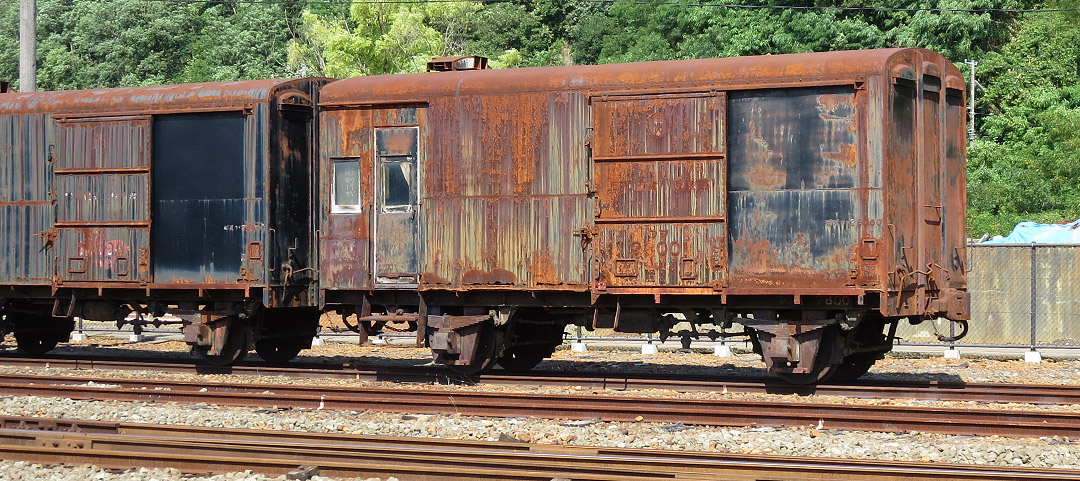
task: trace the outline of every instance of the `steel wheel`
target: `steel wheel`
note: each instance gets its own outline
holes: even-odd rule
[[[849,336],[847,342],[852,349],[862,349],[870,347],[883,348],[882,353],[874,352],[861,352],[845,356],[843,360],[836,368],[831,379],[835,381],[845,382],[852,381],[867,373],[877,360],[883,356],[883,352],[889,350],[889,338],[885,333],[886,319],[877,313],[869,313]]]
[[[255,347],[256,353],[270,364],[283,364],[287,363],[298,355],[304,348],[304,339],[291,338],[277,338],[261,339],[255,343]]]
[[[14,335],[18,350],[27,355],[42,355],[50,351],[58,344],[58,340],[53,336],[43,332],[16,332]]]
[[[845,359],[835,367],[830,379],[833,381],[844,382],[854,381],[856,379],[867,373],[877,360],[873,355],[854,355],[843,358]]]
[[[498,363],[504,370],[512,372],[526,372],[532,369],[550,355],[555,346],[543,344],[528,345],[516,346],[505,350],[502,356],[499,357]]]

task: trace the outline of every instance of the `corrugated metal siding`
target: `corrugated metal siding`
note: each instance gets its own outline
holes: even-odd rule
[[[65,121],[60,121],[57,125],[57,146],[56,169],[107,169],[147,167],[149,163],[150,118],[147,116],[111,120],[91,118]]]
[[[724,223],[653,223],[642,225],[601,226],[597,242],[600,247],[596,257],[601,258],[601,274],[607,286],[656,286],[707,285],[725,281],[727,266],[725,235],[726,231]]]
[[[438,99],[430,104],[427,124],[429,144],[426,166],[422,167],[424,225],[423,284],[430,287],[472,287],[486,285],[548,286],[557,285],[583,285],[586,281],[586,266],[580,230],[586,228],[588,219],[586,146],[587,98],[577,93],[526,93]]]
[[[748,91],[732,93],[730,97],[730,184],[731,287],[806,287],[809,279],[815,287],[841,287],[852,282],[850,271],[856,267],[856,252],[866,212],[860,207],[857,147],[858,132],[857,109],[854,90],[846,86]]]
[[[48,243],[49,239],[45,234],[52,226],[54,209],[52,201],[48,194],[51,166],[47,161],[46,149],[47,139],[45,125],[47,117],[40,115],[2,115],[0,119],[0,282],[7,284],[49,284],[54,272],[53,251]]]
[[[724,104],[722,94],[660,94],[656,95],[602,97],[594,99],[593,108],[594,132],[594,158],[647,156],[694,153],[720,153],[724,151]]]
[[[57,220],[62,222],[69,221],[89,222],[94,221],[149,221],[147,196],[149,191],[148,181],[149,177],[145,174],[113,174],[103,173],[94,175],[67,175],[57,176],[55,186],[57,194]]]
[[[719,160],[685,161],[687,160],[655,162],[598,162],[594,167],[599,191],[600,209],[599,218],[606,220],[633,218],[678,217],[723,217],[725,210],[723,193],[726,164]]]

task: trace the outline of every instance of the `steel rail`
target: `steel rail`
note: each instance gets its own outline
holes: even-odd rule
[[[602,480],[673,479],[684,480],[755,479],[834,479],[882,481],[908,479],[1005,480],[1080,480],[1080,474],[1070,470],[862,460],[731,454],[698,452],[544,445],[516,443],[348,435],[258,430],[201,428],[195,427],[32,418],[0,417],[0,456],[42,463],[86,463],[114,469],[138,467],[173,467],[189,473],[220,473],[250,469],[270,475],[281,475],[301,466],[316,466],[324,476],[397,476],[421,480],[474,479],[549,480],[555,478]]]
[[[26,395],[128,401],[203,403],[233,406],[277,407],[438,414],[456,413],[470,416],[513,417],[523,416],[562,419],[594,419],[625,422],[639,421],[714,426],[818,426],[822,429],[878,431],[885,432],[921,431],[955,435],[996,435],[1022,437],[1064,436],[1080,438],[1080,413],[1061,412],[817,403],[774,401],[687,399],[665,397],[507,393],[437,389],[310,386],[240,383],[221,383],[56,376],[0,374],[0,395]]]
[[[47,367],[94,370],[151,370],[176,373],[225,374],[303,378],[327,378],[429,384],[468,384],[567,387],[578,386],[591,389],[632,390],[658,389],[679,392],[711,392],[813,395],[837,396],[876,399],[900,399],[1058,405],[1080,404],[1080,385],[977,383],[931,381],[902,381],[892,382],[864,380],[849,384],[826,384],[815,386],[794,386],[775,379],[755,377],[636,374],[625,373],[536,371],[526,375],[495,372],[475,377],[462,376],[442,367],[382,368],[359,367],[349,364],[308,363],[285,367],[278,367],[252,363],[229,367],[219,367],[175,360],[124,360],[89,358],[76,359],[54,358],[37,359],[0,357],[0,366]]]

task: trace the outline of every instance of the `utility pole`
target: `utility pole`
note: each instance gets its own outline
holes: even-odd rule
[[[19,92],[31,92],[36,90],[36,0],[20,0],[20,61]]]
[[[975,69],[978,62],[971,60],[965,60],[964,63],[970,65],[970,76],[969,91],[970,97],[968,105],[968,112],[969,116],[968,123],[968,129],[969,141],[973,141],[976,135],[975,126],[975,92],[977,85],[980,89],[981,87],[975,79]]]

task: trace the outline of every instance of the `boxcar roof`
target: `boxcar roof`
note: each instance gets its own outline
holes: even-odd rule
[[[299,79],[275,79],[228,82],[198,83],[172,85],[84,90],[35,92],[0,94],[0,114],[52,113],[57,114],[94,114],[199,110],[234,109],[267,100],[275,89],[294,83]]]
[[[359,77],[334,82],[321,89],[320,105],[422,101],[432,97],[462,94],[556,90],[629,89],[639,86],[678,88],[700,83],[752,84],[762,82],[801,81],[843,79],[879,74],[889,67],[893,58],[899,54],[917,52],[922,59],[952,65],[939,54],[925,49],[896,48],[888,49],[807,53],[690,60],[659,61],[585,66],[540,67],[499,70],[465,71]]]

